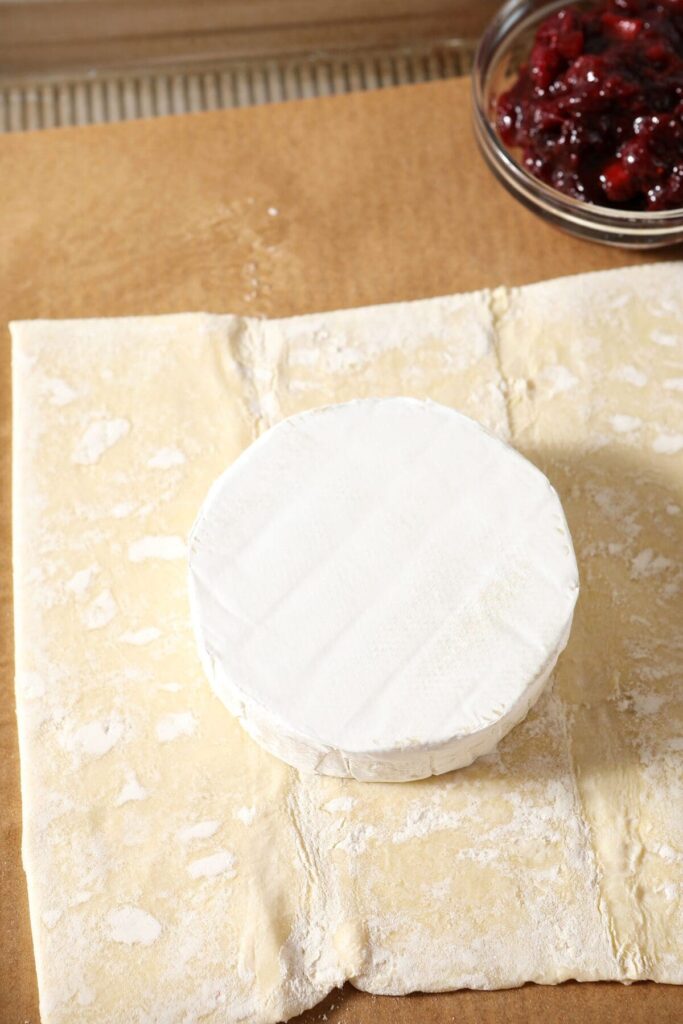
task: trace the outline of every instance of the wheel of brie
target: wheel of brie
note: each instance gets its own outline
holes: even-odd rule
[[[524,457],[468,417],[433,402],[398,398],[360,400],[305,412],[277,424],[249,447],[211,487],[191,534],[189,568],[191,608],[202,663],[217,695],[254,739],[273,754],[300,769],[363,780],[410,781],[456,769],[491,751],[537,700],[569,636],[579,585],[571,538],[559,499],[546,477]]]

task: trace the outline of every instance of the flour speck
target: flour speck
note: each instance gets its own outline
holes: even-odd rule
[[[117,604],[110,590],[106,588],[86,606],[82,614],[82,621],[85,628],[89,630],[97,630],[103,628],[111,622],[117,614],[118,610]]]
[[[135,773],[131,771],[128,776],[127,780],[120,790],[115,802],[116,806],[121,806],[132,801],[140,801],[146,799],[148,795],[147,791],[139,782]]]
[[[662,347],[672,348],[677,346],[677,341],[676,335],[656,329],[651,331],[650,338],[656,344]]]
[[[110,938],[117,942],[130,945],[135,944],[150,945],[156,941],[161,933],[162,927],[159,921],[149,913],[136,906],[123,906],[109,913],[107,917]]]
[[[252,806],[243,806],[233,811],[233,817],[237,820],[248,826],[252,824],[256,815],[256,808]]]
[[[625,364],[615,369],[611,375],[613,379],[627,383],[635,387],[642,388],[647,384],[648,378],[644,372],[629,364]]]
[[[236,861],[234,855],[227,851],[219,851],[219,852],[191,862],[188,866],[188,872],[192,878],[209,878],[219,876],[235,877],[236,873],[234,866]]]
[[[185,557],[187,547],[180,536],[145,536],[130,544],[128,551],[128,556],[131,562],[139,562],[150,559],[167,560],[181,559]]]
[[[683,450],[683,434],[665,434],[660,435],[653,441],[652,448],[656,453],[673,455]]]
[[[104,721],[96,720],[83,725],[73,734],[73,747],[82,753],[94,758],[102,757],[112,749],[120,740],[124,733],[124,723],[116,718]]]
[[[173,447],[166,447],[160,449],[149,458],[146,464],[149,468],[166,469],[181,465],[186,462],[186,456],[180,449]]]
[[[189,842],[196,839],[204,839],[212,837],[218,830],[220,826],[220,821],[211,819],[202,821],[182,829],[177,834],[177,838],[182,842]]]
[[[43,384],[43,389],[50,403],[55,406],[62,407],[71,404],[78,396],[78,392],[65,381],[59,378],[45,378]]]
[[[88,567],[78,571],[69,579],[65,585],[66,589],[78,599],[83,599],[91,585],[95,576],[99,571],[99,567],[95,562]]]
[[[615,432],[622,434],[631,432],[636,430],[642,426],[642,420],[637,417],[624,414],[617,414],[610,417],[610,423]]]
[[[72,454],[72,462],[79,465],[95,465],[103,455],[119,441],[129,433],[131,425],[127,419],[117,418],[118,419],[100,420],[96,421],[90,425],[81,437]]]
[[[166,715],[157,722],[155,729],[156,735],[159,742],[164,743],[172,741],[183,736],[190,736],[196,731],[197,725],[197,720],[192,712],[178,712]]]
[[[151,626],[135,631],[128,631],[121,635],[120,640],[124,643],[136,646],[144,646],[152,642],[157,639],[162,635],[160,630],[156,627]]]

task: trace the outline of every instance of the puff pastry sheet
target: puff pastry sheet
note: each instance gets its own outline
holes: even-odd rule
[[[547,282],[533,286],[271,321],[199,314],[123,320],[21,323],[13,325],[15,445],[14,509],[17,688],[24,810],[24,850],[44,1024],[276,1023],[312,1005],[345,980],[374,993],[504,987],[577,978],[683,982],[683,565],[683,264],[674,263]],[[187,534],[210,483],[256,435],[290,412],[355,397],[397,394],[429,397],[460,409],[510,441],[547,473],[564,501],[583,581],[572,636],[545,697],[492,754],[453,774],[407,784],[371,784],[300,774],[262,752],[214,697],[201,671],[188,618],[185,551]]]

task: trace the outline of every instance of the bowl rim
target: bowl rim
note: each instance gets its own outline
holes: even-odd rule
[[[487,106],[487,89],[490,73],[496,67],[502,51],[524,31],[532,27],[553,12],[568,5],[573,0],[558,0],[537,4],[530,0],[507,0],[490,21],[478,44],[473,62],[472,81],[474,100],[475,129],[478,140],[494,169],[502,174],[506,182],[520,197],[556,217],[560,216],[573,224],[596,228],[618,230],[623,234],[638,236],[642,231],[666,233],[670,230],[683,229],[683,206],[670,210],[649,212],[622,210],[587,202],[568,196],[532,175],[515,158],[500,137],[493,124]]]

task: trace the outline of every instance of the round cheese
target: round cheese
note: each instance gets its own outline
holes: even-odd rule
[[[578,573],[570,535],[558,496],[544,475],[521,455],[466,416],[432,402],[397,398],[361,400],[313,410],[283,421],[261,436],[211,487],[190,538],[190,590],[193,619],[202,662],[217,695],[263,747],[291,765],[325,774],[383,781],[414,780],[458,768],[491,751],[537,699],[567,641],[578,591]]]

